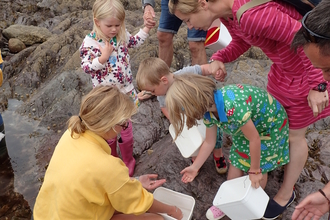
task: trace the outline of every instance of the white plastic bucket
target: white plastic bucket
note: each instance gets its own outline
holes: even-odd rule
[[[251,181],[249,180],[249,176],[244,176],[238,178],[226,181],[221,185],[213,201],[213,205],[217,207],[223,211],[230,219],[235,220],[244,220],[259,219],[263,216],[269,200],[269,197],[260,186],[257,190],[251,186]]]
[[[190,220],[192,216],[193,211],[195,204],[195,199],[191,196],[174,191],[163,187],[158,187],[154,192],[153,194],[155,199],[163,203],[170,205],[174,205],[178,207],[182,211],[183,215],[183,216],[182,220]],[[164,220],[174,220],[176,219],[163,213],[158,213],[161,215],[166,219]]]
[[[231,42],[232,38],[226,27],[221,23],[220,19],[216,19],[212,24],[208,30],[207,33],[205,43],[204,42],[205,47],[206,47],[214,51],[215,52],[224,48]]]
[[[206,127],[203,122],[203,120],[199,120],[198,122],[198,126],[193,126],[192,128],[188,129],[186,125],[186,122],[184,122],[184,127],[181,134],[179,135],[175,141],[175,143],[183,157],[187,158],[195,156],[199,155],[198,154],[199,149],[203,142],[205,138],[206,131]],[[175,134],[173,125],[171,124],[169,127],[169,131],[173,139],[175,138]]]

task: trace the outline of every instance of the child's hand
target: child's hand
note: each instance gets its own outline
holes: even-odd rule
[[[227,74],[225,67],[223,63],[219,61],[213,61],[208,67],[208,71],[211,73],[216,80],[223,82]]]
[[[180,172],[180,174],[183,174],[181,181],[185,183],[192,182],[197,175],[198,173],[198,169],[195,169],[193,165],[192,165],[188,167],[187,167]]]
[[[151,97],[153,95],[151,93],[145,90],[141,91],[141,92],[137,94],[139,100],[145,100]]]
[[[226,73],[225,75],[222,69],[219,69],[219,70],[214,73],[216,74],[213,74],[213,77],[218,81],[219,81],[223,82],[226,75]]]
[[[114,49],[114,48],[109,42],[105,42],[105,46],[102,48],[103,47],[99,46],[101,52],[101,56],[99,58],[99,62],[102,64],[104,64],[109,58]]]
[[[263,177],[262,173],[258,173],[260,174],[249,174],[249,178],[251,182],[251,186],[256,189],[260,187],[260,182],[261,182]]]
[[[223,63],[220,62],[221,64],[218,66],[218,65],[211,66],[212,63],[217,62],[215,61],[214,60],[211,64],[204,64],[200,66],[202,70],[202,75],[208,76],[211,75],[218,81],[224,81],[224,79],[226,75],[226,71],[224,67]],[[224,69],[223,71],[223,69],[219,67],[222,63]],[[216,69],[218,67],[220,68]],[[220,61],[217,61],[218,62]]]

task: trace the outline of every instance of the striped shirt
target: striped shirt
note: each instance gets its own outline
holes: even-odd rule
[[[267,89],[286,109],[289,119],[290,129],[298,129],[306,127],[320,119],[330,115],[330,105],[317,117],[314,117],[312,110],[308,105],[307,97],[310,90],[317,85],[324,81],[321,69],[315,69],[305,54],[302,48],[298,49],[297,53],[289,48],[296,32],[300,29],[301,25],[299,20],[303,17],[296,11],[294,7],[281,1],[272,1],[248,10],[241,16],[240,24],[238,24],[236,16],[237,10],[249,0],[235,0],[232,8],[233,18],[228,20],[221,18],[222,23],[226,26],[232,37],[231,43],[225,48],[213,54],[212,59],[221,61],[225,63],[233,61],[246,51],[252,46],[260,47],[266,55],[273,61],[273,63],[268,74],[268,82]]]

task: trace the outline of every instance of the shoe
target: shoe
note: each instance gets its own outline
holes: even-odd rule
[[[273,220],[279,217],[286,209],[288,207],[292,204],[296,197],[295,191],[293,191],[292,195],[289,201],[288,202],[285,206],[280,206],[277,202],[272,199],[269,200],[264,216],[263,215],[262,219],[269,220]]]
[[[214,206],[212,206],[207,210],[206,214],[206,218],[210,220],[218,220],[224,217],[225,216],[225,212],[224,214],[221,210]]]
[[[134,142],[133,137],[132,123],[130,121],[128,127],[126,130],[122,130],[120,133],[120,137],[121,136],[118,140],[118,143],[123,161],[128,168],[129,172],[129,176],[132,177],[134,174],[134,172],[136,161],[133,155]]]
[[[228,168],[226,164],[226,161],[224,156],[219,158],[216,158],[213,154],[214,160],[216,171],[220,174],[225,174],[227,172]]]
[[[117,150],[117,137],[114,138],[109,140],[106,140],[108,144],[111,149],[111,155],[115,157],[118,157]]]

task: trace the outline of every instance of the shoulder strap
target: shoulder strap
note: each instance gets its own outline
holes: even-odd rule
[[[251,8],[255,7],[256,6],[261,5],[265,3],[272,1],[270,0],[250,0],[250,1],[241,6],[238,10],[236,14],[237,20],[240,25],[240,19],[244,12]]]

